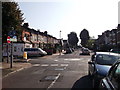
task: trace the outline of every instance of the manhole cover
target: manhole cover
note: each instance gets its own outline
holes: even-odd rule
[[[57,79],[57,75],[55,76],[51,76],[53,75],[49,76],[46,76],[45,79],[47,81],[53,81]]]
[[[62,68],[64,67],[60,68],[55,68],[55,70],[60,70],[61,71],[66,69],[66,67]]]
[[[53,81],[58,79],[60,75],[59,74],[57,75],[53,75],[45,76],[41,81],[40,79],[40,83],[42,81]]]

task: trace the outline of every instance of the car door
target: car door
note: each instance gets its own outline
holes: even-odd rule
[[[113,69],[112,76],[110,79],[111,83],[111,87],[112,85],[115,90],[120,90],[120,63],[115,65],[115,69]]]
[[[113,65],[115,66],[111,68],[109,72],[107,77],[103,79],[102,80],[100,84],[100,88],[102,88],[103,90],[103,88],[107,90],[109,89],[112,90],[120,90],[120,63],[115,65]]]
[[[95,55],[92,55],[91,60],[88,62],[89,66],[88,65],[89,69],[89,74],[92,75],[93,75],[93,74],[95,70],[95,58],[96,60]]]
[[[36,48],[34,48],[34,52],[35,56],[38,56],[39,54],[39,50]]]
[[[27,55],[30,56],[31,55],[31,51],[30,48],[26,48],[25,47],[24,52],[27,52]]]

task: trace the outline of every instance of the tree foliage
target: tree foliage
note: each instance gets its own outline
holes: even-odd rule
[[[95,39],[91,37],[87,42],[86,47],[90,48],[88,49],[93,49],[94,48],[95,40]]]
[[[70,32],[72,33],[68,34],[68,43],[72,46],[76,46],[79,40],[76,33],[74,32]]]
[[[80,34],[81,44],[81,45],[85,47],[87,43],[87,42],[89,39],[90,38],[88,30],[84,29],[83,29]]]
[[[20,9],[18,5],[18,3],[14,2],[2,2],[2,33],[3,37],[1,38],[3,38],[3,42],[5,42],[9,31],[10,31],[14,28],[16,30],[18,37],[21,31],[21,25],[24,20],[23,18],[23,14]]]

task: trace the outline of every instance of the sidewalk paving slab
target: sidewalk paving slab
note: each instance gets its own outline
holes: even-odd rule
[[[31,64],[24,60],[18,60],[20,59],[16,60],[15,60],[12,65],[12,68],[10,68],[10,61],[9,63],[5,62],[1,62],[0,66],[0,70],[2,70],[2,78],[6,77],[11,74],[26,68],[31,67]]]

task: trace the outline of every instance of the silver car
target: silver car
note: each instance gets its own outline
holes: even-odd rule
[[[84,48],[83,50],[82,48],[82,53],[80,54],[86,55],[90,55],[90,50],[86,48]]]

